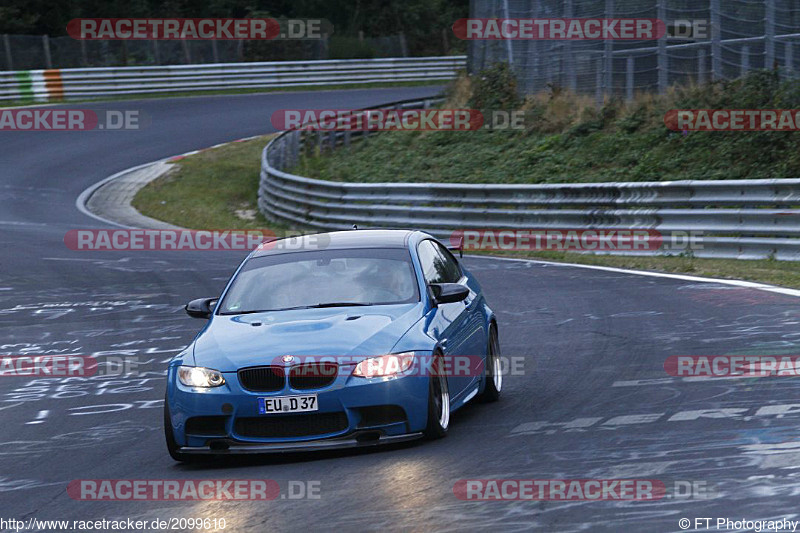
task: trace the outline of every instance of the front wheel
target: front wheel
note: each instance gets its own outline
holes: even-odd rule
[[[428,419],[427,426],[423,433],[426,438],[431,439],[437,439],[446,436],[449,427],[450,411],[450,400],[446,374],[443,370],[440,357],[434,366],[437,370],[430,378],[429,386],[428,409]]]
[[[494,402],[499,399],[502,388],[503,377],[502,374],[502,363],[500,357],[500,351],[498,334],[496,324],[491,324],[490,329],[484,380],[485,382],[484,390],[480,397],[482,401],[489,402]]]

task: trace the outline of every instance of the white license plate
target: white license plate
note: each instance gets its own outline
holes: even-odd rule
[[[278,397],[258,398],[259,408],[260,414],[287,413],[317,411],[318,409],[317,395],[299,395],[295,396],[284,396]]]

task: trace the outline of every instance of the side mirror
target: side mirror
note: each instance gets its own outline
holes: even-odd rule
[[[459,302],[464,300],[469,296],[470,292],[469,288],[458,283],[441,283],[437,284],[429,284],[432,294],[434,303],[438,305],[439,304]]]
[[[188,303],[184,308],[186,312],[190,317],[195,318],[206,319],[210,318],[216,305],[218,298],[203,298],[194,300]]]

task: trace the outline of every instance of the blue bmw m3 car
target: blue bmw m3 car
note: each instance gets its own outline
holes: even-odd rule
[[[174,460],[185,461],[211,454],[261,453],[369,446],[426,437],[432,439],[447,435],[451,413],[474,398],[497,401],[503,384],[496,317],[487,304],[478,281],[441,242],[421,231],[385,230],[354,230],[303,236],[264,243],[241,263],[219,298],[196,299],[185,306],[188,315],[208,321],[192,343],[169,363],[164,416],[167,447]]]

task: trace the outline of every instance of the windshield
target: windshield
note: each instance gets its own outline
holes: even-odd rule
[[[249,260],[235,278],[219,308],[221,314],[237,314],[298,308],[393,304],[407,303],[419,301],[418,288],[409,252],[405,249],[338,249],[331,250],[289,253],[256,257]]]

